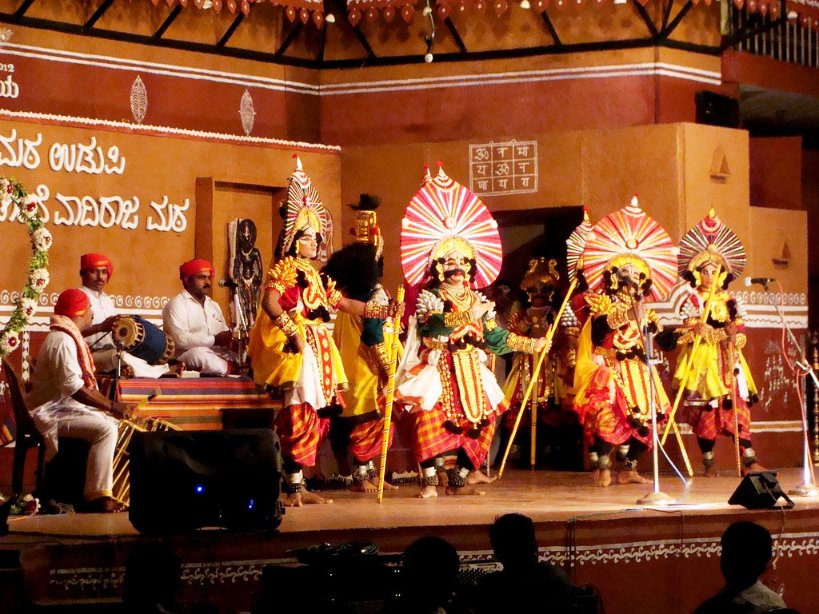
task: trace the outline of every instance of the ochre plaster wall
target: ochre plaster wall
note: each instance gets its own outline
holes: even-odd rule
[[[802,180],[803,168],[802,137],[750,138],[750,202],[754,206],[799,210],[803,208],[802,197]]]

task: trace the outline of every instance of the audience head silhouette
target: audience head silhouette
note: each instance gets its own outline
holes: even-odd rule
[[[448,601],[457,585],[459,566],[459,557],[454,547],[442,538],[431,536],[420,538],[408,546],[403,555],[402,573],[404,580],[403,585],[407,601],[430,606],[441,606]]]
[[[504,566],[504,570],[521,569],[533,566],[537,563],[537,545],[533,521],[528,517],[518,513],[510,513],[498,517],[489,529],[490,541],[497,560]]]
[[[728,585],[743,588],[754,584],[766,568],[772,557],[772,538],[767,529],[755,523],[748,521],[739,521],[730,525],[723,534],[721,540],[722,551],[720,563],[722,572]]]

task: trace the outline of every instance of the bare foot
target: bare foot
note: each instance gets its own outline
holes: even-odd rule
[[[703,474],[704,477],[717,477],[719,476],[719,472],[717,470],[715,466],[708,466],[710,467],[705,467]]]
[[[752,463],[752,464],[744,466],[742,470],[742,474],[745,475],[752,472],[758,472],[767,471],[767,469],[757,462]]]
[[[362,481],[353,480],[353,481],[350,487],[350,492],[369,493],[377,493],[377,485],[373,484],[370,480],[366,480]]]
[[[328,504],[333,503],[332,499],[322,497],[314,493],[304,490],[300,492],[294,493],[287,495],[283,503],[284,507],[302,507],[303,505],[314,504]]]
[[[618,472],[617,481],[618,484],[650,484],[651,481],[643,477],[635,470],[625,470]]]
[[[447,495],[464,496],[475,496],[486,495],[485,491],[478,490],[470,486],[456,487],[450,487],[448,486],[445,491]]]
[[[399,487],[390,483],[385,480],[384,485],[384,489],[387,490],[397,490]],[[377,481],[372,479],[371,483],[377,488]]]
[[[595,485],[599,487],[609,487],[612,481],[611,473],[610,469],[600,469],[597,474],[599,478],[595,481]]]
[[[422,499],[437,497],[438,495],[436,487],[431,485],[426,485],[421,488],[419,494],[416,496],[419,498],[424,498]]]
[[[599,484],[601,477],[601,471],[599,468],[595,468],[592,472],[592,479],[594,484],[597,485]]]
[[[497,478],[497,476],[491,477],[478,470],[474,470],[468,474],[467,479],[467,485],[482,484],[488,484],[494,482]]]

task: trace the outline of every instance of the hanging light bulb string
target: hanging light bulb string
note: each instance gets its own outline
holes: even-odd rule
[[[430,2],[430,0],[425,0],[425,6],[422,13],[429,21],[430,27],[430,31],[424,35],[424,40],[427,46],[427,50],[423,60],[427,63],[431,63],[434,58],[432,51],[435,37],[435,24],[433,12]]]

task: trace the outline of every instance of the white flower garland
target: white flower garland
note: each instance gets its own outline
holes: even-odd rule
[[[21,344],[20,333],[28,324],[36,312],[38,296],[45,290],[49,282],[48,261],[48,251],[54,242],[51,233],[45,228],[39,213],[38,203],[33,197],[28,195],[22,185],[14,180],[0,177],[0,200],[5,208],[13,203],[17,208],[17,218],[27,226],[33,252],[28,267],[28,279],[14,310],[0,333],[0,358],[4,357],[18,348]]]

